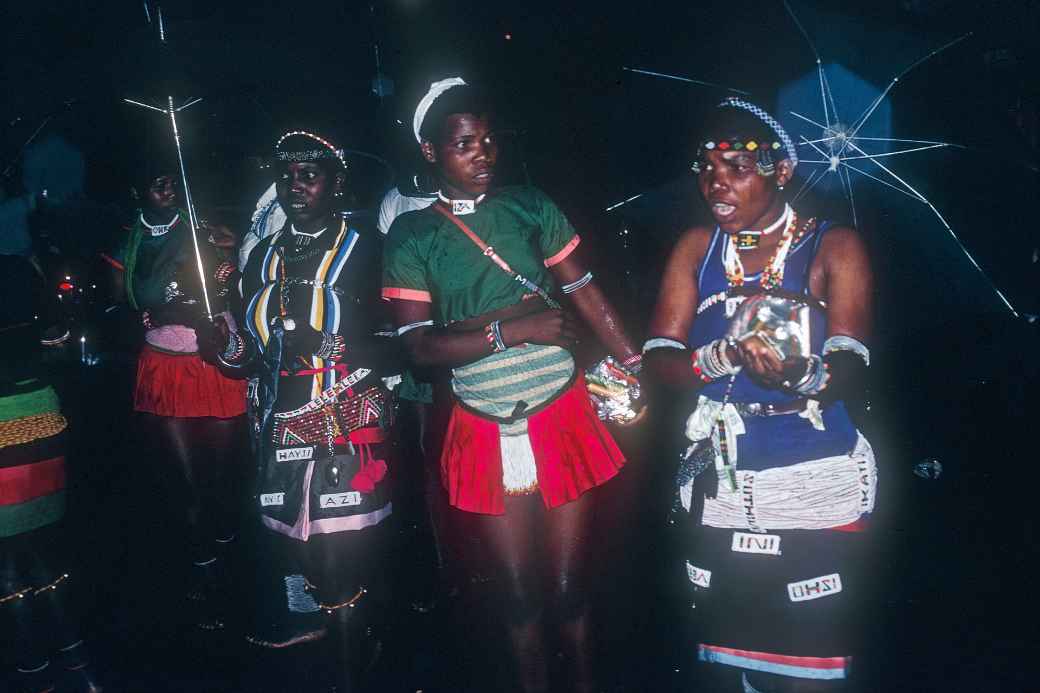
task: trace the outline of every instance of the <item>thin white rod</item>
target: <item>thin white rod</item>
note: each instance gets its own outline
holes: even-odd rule
[[[802,146],[808,144],[812,144],[826,142],[836,139],[836,136],[830,136],[811,140],[806,140],[802,142],[797,143],[797,146]],[[803,160],[799,159],[800,163]]]
[[[791,115],[818,127],[826,131],[831,130],[828,126],[820,124],[813,120],[805,116],[793,111],[790,111]]]
[[[803,136],[800,136],[803,143],[807,144],[813,148],[817,152],[822,156],[829,159],[828,154],[815,144],[810,142]],[[831,163],[828,159],[827,163],[829,164]]]
[[[824,79],[824,72],[822,63],[817,57],[817,67],[820,90],[820,94],[823,106],[825,124],[826,122],[828,129],[830,129],[831,125]]]
[[[643,196],[644,193],[640,193],[607,207],[604,211],[608,212],[613,210]]]
[[[843,160],[852,160],[877,157],[886,157],[939,148],[944,148],[950,145],[942,144],[933,144],[935,145],[924,146],[890,152],[876,153],[871,155],[851,156],[842,157]]]
[[[879,106],[881,102],[898,82],[903,77],[919,65],[923,63],[947,49],[971,36],[973,32],[969,32],[934,50],[916,61],[895,76],[878,97],[872,105],[857,121],[858,124],[851,129],[850,137],[855,137],[858,132],[865,124],[867,120]]]
[[[858,220],[855,203],[853,188],[853,183],[847,168],[838,170],[839,177],[841,177],[843,182],[852,213],[853,227],[858,228]]]
[[[159,33],[161,42],[166,42],[164,23],[161,5],[157,5],[158,25],[159,29]]]
[[[133,99],[123,98],[124,102],[141,107],[159,112],[165,114],[168,112],[164,109],[147,104],[132,100]]]
[[[961,147],[962,145],[944,142],[909,139],[889,138],[871,137],[857,136],[856,139],[863,141],[874,141],[894,143],[928,144],[949,146],[954,147]]]
[[[783,4],[787,12],[804,38],[810,49],[813,53],[818,63],[820,62],[820,56],[816,47],[803,25],[787,1],[788,0],[783,0]]]
[[[744,95],[751,96],[750,92],[745,91],[710,82],[664,73],[628,67],[621,68],[625,71],[651,76],[691,83],[723,89]]]
[[[819,170],[813,170],[803,183],[801,187],[794,197],[792,201],[796,202],[811,190],[819,180],[822,180],[823,176]]]
[[[192,99],[185,103],[183,105],[176,109],[178,112],[184,110],[189,107],[203,100],[202,97],[197,97],[199,98]]]
[[[887,173],[903,185],[923,202],[927,202],[926,198],[911,185],[883,164],[877,161],[875,157],[870,155],[859,147],[854,143],[849,140],[848,145],[856,151],[864,155],[876,165]]]
[[[183,186],[195,256],[206,312],[207,318],[212,320],[212,311],[209,299],[204,268],[197,236],[198,223],[188,181],[176,118],[176,111],[173,106],[172,95],[168,97],[169,113],[182,179]]]
[[[841,165],[847,168],[886,186],[918,202],[924,202],[921,198],[910,193],[878,177],[868,173],[857,167],[846,163],[842,160]]]
[[[995,293],[1016,319],[1020,316],[1005,296],[990,278],[984,271],[947,222],[930,201],[924,199],[924,202],[932,211],[940,221],[946,230],[953,239],[960,249],[979,273],[987,282]]]

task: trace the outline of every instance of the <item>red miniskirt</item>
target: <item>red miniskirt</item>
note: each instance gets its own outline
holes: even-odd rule
[[[546,508],[553,508],[576,499],[586,491],[611,479],[625,463],[625,458],[604,425],[597,416],[589,399],[583,375],[579,374],[573,385],[551,404],[527,419],[529,436],[537,471],[538,487]],[[441,455],[441,475],[451,505],[464,511],[498,515],[504,514],[504,488],[498,424],[464,409],[457,402],[453,407]]]
[[[246,381],[227,378],[214,366],[203,361],[196,353],[186,354],[175,354],[161,351],[149,345],[145,345],[139,357],[134,398],[134,410],[168,417],[206,417],[229,418],[244,414],[246,410]]]

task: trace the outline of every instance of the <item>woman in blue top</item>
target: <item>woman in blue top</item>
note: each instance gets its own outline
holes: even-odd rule
[[[872,276],[864,244],[854,229],[810,218],[787,204],[783,191],[798,164],[795,148],[780,124],[761,108],[739,99],[728,99],[720,105],[702,136],[694,171],[717,225],[692,228],[683,234],[669,260],[644,352],[651,377],[694,394],[698,402],[686,422],[687,452],[678,477],[679,497],[687,519],[683,552],[699,623],[699,660],[740,668],[744,690],[779,691],[838,690],[846,681],[856,632],[849,624],[850,609],[865,590],[853,570],[863,543],[864,519],[873,509],[877,478],[872,451],[849,417],[843,401],[861,391],[869,355],[872,307]],[[802,331],[804,350],[783,349],[774,333],[758,322],[749,330],[746,313],[761,314],[762,300],[747,297],[765,293],[787,299],[787,328]]]

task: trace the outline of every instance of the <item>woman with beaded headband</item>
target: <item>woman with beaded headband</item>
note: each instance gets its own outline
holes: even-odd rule
[[[794,147],[781,125],[757,105],[729,98],[714,111],[701,139],[694,171],[716,224],[694,227],[683,234],[669,258],[644,351],[648,371],[674,400],[697,400],[686,424],[685,453],[678,478],[682,553],[700,631],[699,660],[729,666],[707,670],[731,679],[727,690],[742,690],[732,667],[741,670],[744,691],[810,691],[843,689],[858,635],[851,618],[866,592],[862,567],[866,521],[874,506],[877,478],[872,449],[851,421],[845,403],[863,393],[872,318],[872,273],[863,241],[853,228],[805,217],[786,202],[783,192],[798,162]],[[770,318],[775,308],[783,319]]]
[[[619,360],[635,370],[640,360],[621,327],[618,316],[574,252],[580,240],[564,215],[542,191],[526,186],[493,188],[499,149],[487,103],[458,77],[435,82],[416,110],[412,128],[425,160],[434,168],[440,187],[439,200],[428,208],[400,215],[392,225],[385,248],[383,289],[412,362],[421,367],[451,367],[454,402],[440,460],[441,481],[453,510],[450,537],[470,576],[483,575],[489,580],[459,580],[479,588],[477,596],[505,627],[516,675],[503,687],[486,682],[477,689],[548,691],[548,640],[558,642],[566,656],[567,691],[594,691],[587,598],[590,580],[589,550],[598,486],[615,476],[625,460],[592,408],[582,376],[571,354],[578,335],[574,309]],[[561,310],[554,292],[568,306]]]
[[[242,334],[214,330],[210,335],[213,356],[223,367],[257,379],[249,399],[253,410],[254,451],[258,456],[259,480],[255,501],[270,549],[263,554],[278,567],[283,584],[272,621],[249,639],[257,645],[278,648],[323,637],[332,625],[345,664],[335,674],[349,676],[357,658],[348,653],[358,644],[358,635],[385,601],[387,584],[381,572],[391,511],[386,443],[392,410],[390,396],[379,377],[393,364],[384,340],[374,336],[379,300],[379,240],[350,226],[338,212],[347,181],[343,153],[321,135],[292,130],[278,139],[274,155],[277,198],[287,217],[282,228],[253,248],[239,280],[244,309]]]
[[[227,553],[238,529],[238,504],[230,501],[241,496],[244,486],[243,432],[245,425],[245,387],[242,381],[230,378],[200,356],[197,329],[207,329],[199,275],[187,212],[177,207],[179,196],[176,158],[153,156],[146,161],[133,190],[141,205],[128,232],[114,253],[102,256],[113,268],[115,293],[141,315],[145,339],[138,361],[133,405],[145,444],[155,451],[147,457],[160,463],[159,475],[178,526],[173,536],[186,544],[171,553],[187,562],[187,597],[196,626],[209,630],[223,628],[225,617]],[[212,292],[213,275],[219,273],[223,252],[206,242],[207,226],[199,226],[200,243],[215,314],[227,309],[226,289],[221,296]]]

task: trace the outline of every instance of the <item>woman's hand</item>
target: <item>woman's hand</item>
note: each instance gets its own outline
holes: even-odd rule
[[[780,358],[775,349],[759,336],[753,334],[736,341],[734,345],[727,348],[727,354],[734,365],[741,365],[752,378],[769,387],[779,387],[784,380],[785,364]]]
[[[524,343],[529,343],[559,346],[565,348],[573,347],[578,338],[577,324],[572,315],[565,311],[549,310],[501,322],[502,337],[508,347]]]
[[[217,363],[217,355],[225,351],[229,340],[230,330],[222,314],[214,317],[212,322],[202,317],[194,322],[192,326],[196,334],[199,354],[202,359],[213,364]]]

